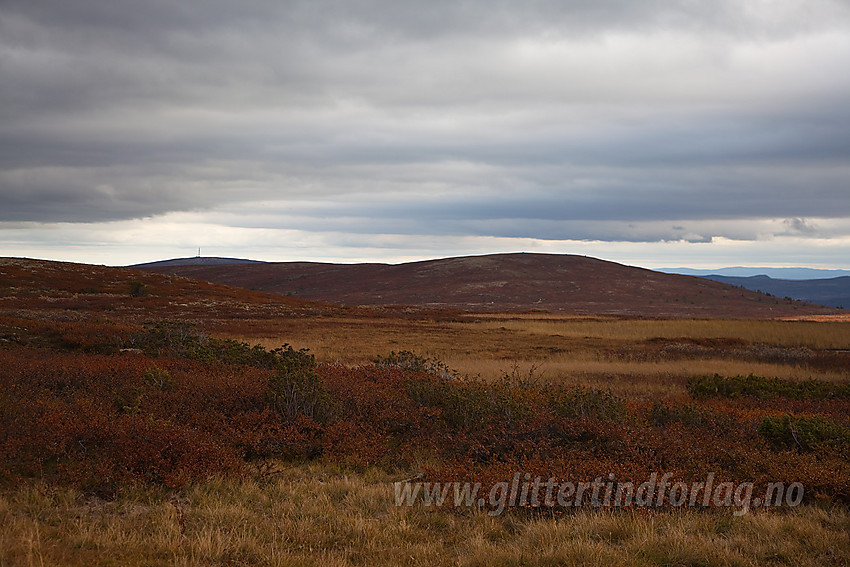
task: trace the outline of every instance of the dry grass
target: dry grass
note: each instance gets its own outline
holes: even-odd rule
[[[268,481],[216,479],[174,495],[161,491],[132,489],[113,503],[87,498],[74,491],[35,485],[0,495],[0,565],[320,565],[324,567],[356,565],[762,565],[846,565],[850,558],[850,514],[844,509],[803,508],[783,513],[758,513],[736,518],[729,513],[644,513],[583,511],[554,520],[512,515],[493,517],[480,513],[430,510],[421,506],[395,507],[392,495],[393,476],[375,469],[351,475],[332,466],[307,465],[284,468]]]
[[[504,375],[516,372],[522,376],[532,375],[538,380],[548,383],[558,383],[608,389],[619,396],[643,399],[654,399],[685,394],[686,377],[717,374],[731,376],[755,374],[762,376],[801,380],[812,378],[835,382],[847,379],[847,372],[822,372],[798,366],[727,360],[682,360],[655,362],[635,362],[587,359],[582,357],[571,359],[567,355],[550,358],[514,361],[464,357],[448,357],[444,359],[448,366],[467,376],[478,376],[485,380],[493,380]]]
[[[391,318],[382,319],[326,318],[305,320],[291,319],[242,337],[250,342],[270,343],[289,342],[296,346],[307,346],[326,359],[344,362],[362,362],[372,354],[384,353],[388,348],[397,350],[416,348],[438,354],[487,352],[495,357],[508,356],[522,358],[544,349],[596,349],[600,347],[658,339],[737,339],[746,342],[791,347],[803,347],[815,349],[850,349],[850,322],[830,322],[755,320],[659,320],[548,318],[513,316],[501,319],[491,315],[459,321],[441,322],[427,320],[413,321]]]
[[[850,349],[850,321],[817,321],[690,319],[669,319],[665,320],[565,318],[530,316],[502,316],[478,317],[475,324],[483,328],[503,328],[536,335],[560,335],[564,337],[590,337],[615,340],[645,340],[653,338],[734,338],[746,341],[788,346],[802,346],[821,349]]]
[[[518,366],[523,373],[532,367],[544,380],[610,387],[615,393],[633,395],[679,394],[687,376],[719,373],[728,376],[752,374],[793,379],[814,378],[833,381],[850,379],[850,368],[814,368],[794,358],[775,362],[758,355],[768,349],[850,349],[850,322],[826,322],[762,320],[652,320],[600,319],[530,315],[477,315],[458,321],[410,321],[396,318],[358,319],[352,318],[292,319],[277,323],[273,329],[258,329],[258,334],[240,336],[241,340],[271,348],[287,343],[311,349],[319,361],[361,364],[393,351],[408,350],[439,358],[461,373],[493,380]],[[660,339],[667,342],[685,339],[740,341],[738,352],[728,349],[699,351],[698,347],[681,356],[660,356],[652,343]]]

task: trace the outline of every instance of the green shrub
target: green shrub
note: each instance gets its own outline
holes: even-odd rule
[[[429,377],[427,378],[412,378],[406,382],[405,387],[408,396],[417,404],[424,407],[435,407],[440,409],[440,417],[451,427],[457,429],[467,429],[482,425],[489,419],[492,409],[488,399],[487,387],[476,382],[450,382],[445,380]]]
[[[750,396],[765,399],[779,397],[804,400],[850,399],[850,384],[839,384],[813,379],[801,381],[766,378],[753,375],[745,376],[724,377],[717,374],[711,376],[697,376],[689,378],[686,386],[688,391],[694,398],[701,399],[713,397],[719,397],[732,399],[746,396]]]
[[[134,280],[134,281],[129,282],[129,293],[131,297],[138,297],[147,296],[148,292],[146,285],[142,282]]]
[[[508,380],[487,383],[477,380],[450,381],[429,377],[427,378],[410,378],[405,385],[406,393],[418,406],[439,408],[441,419],[454,429],[467,430],[483,426],[495,420],[505,423],[511,423],[523,419],[529,415],[530,410],[525,396],[528,392],[516,387]]]
[[[148,327],[134,338],[133,344],[150,355],[168,355],[200,362],[208,365],[223,364],[247,366],[274,371],[269,383],[267,394],[268,401],[284,419],[291,421],[299,414],[320,422],[326,421],[333,413],[333,403],[315,370],[315,357],[306,349],[295,349],[289,344],[270,350],[260,345],[254,345],[229,339],[210,338],[196,330],[193,324],[182,322],[162,321]],[[143,375],[145,384],[163,389],[170,387],[169,377],[157,369],[151,369]]]
[[[299,414],[323,424],[334,415],[334,402],[315,370],[315,357],[306,349],[296,350],[287,344],[271,351],[252,349],[255,360],[254,365],[273,368],[276,372],[269,382],[269,395],[271,403],[286,420],[293,420]]]
[[[373,359],[373,363],[380,368],[397,368],[410,371],[425,373],[438,378],[449,380],[458,378],[458,372],[449,368],[445,363],[434,357],[424,357],[410,351],[404,350],[397,352],[393,351],[390,355]]]
[[[150,356],[171,356],[193,360],[207,364],[220,363],[251,366],[271,370],[283,369],[290,370],[315,367],[315,359],[308,349],[295,349],[287,344],[269,351],[261,345],[252,346],[247,343],[229,339],[211,338],[196,329],[195,325],[187,322],[166,320],[148,326],[130,340],[130,345],[141,349]]]
[[[698,407],[690,404],[686,404],[679,406],[673,406],[659,402],[655,402],[650,410],[649,417],[649,422],[654,425],[659,426],[665,426],[673,422],[677,422],[692,428],[700,428],[713,425],[718,422],[718,416],[714,415],[709,409]]]
[[[206,336],[196,331],[195,326],[191,323],[176,321],[161,321],[151,325],[147,325],[145,329],[131,338],[129,342],[130,346],[141,349],[149,356],[159,356],[168,355],[183,358],[191,358],[207,340]]]
[[[520,411],[509,392],[504,380],[494,384],[488,384],[472,379],[460,379],[458,372],[449,368],[445,363],[434,357],[424,357],[410,351],[404,350],[372,360],[377,368],[394,368],[409,372],[424,374],[428,377],[412,376],[405,382],[405,389],[409,398],[420,407],[431,407],[440,409],[440,418],[453,429],[468,430],[485,425],[492,417],[501,417],[511,421]]]
[[[780,417],[764,417],[759,426],[759,433],[768,440],[774,449],[781,450],[796,449],[806,452],[816,451],[820,449],[847,451],[850,447],[850,429],[822,416],[806,417],[795,417],[787,414]]]
[[[167,370],[154,366],[145,371],[142,377],[143,381],[146,386],[164,391],[170,391],[176,389],[176,383]]]
[[[298,368],[292,369],[280,368],[269,381],[269,401],[285,420],[291,421],[301,414],[319,423],[323,423],[330,419],[333,413],[333,401],[328,392],[323,385],[320,376],[311,368]]]
[[[557,416],[575,419],[590,417],[615,421],[622,420],[626,412],[623,400],[606,390],[577,388],[565,389],[560,387],[549,391],[549,407]]]

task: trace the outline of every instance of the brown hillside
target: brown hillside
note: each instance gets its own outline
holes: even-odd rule
[[[303,262],[224,265],[147,265],[144,269],[302,298],[351,305],[404,305],[477,311],[534,310],[562,313],[668,317],[773,317],[833,313],[833,309],[781,299],[696,277],[667,274],[582,256],[516,253],[442,259],[399,264],[332,264]]]
[[[172,275],[146,272],[133,269],[19,258],[0,258],[0,340],[4,337],[4,318],[25,320],[34,319],[58,322],[70,327],[95,321],[135,325],[146,322],[167,319],[204,323],[211,329],[237,328],[246,325],[262,325],[264,321],[279,321],[293,318],[356,315],[358,310],[344,309],[336,305],[286,297]],[[10,331],[14,335],[14,323],[9,323]]]

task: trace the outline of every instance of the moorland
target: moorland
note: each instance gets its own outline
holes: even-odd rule
[[[432,292],[420,302],[372,301],[366,296],[307,298],[305,293],[232,286],[169,273],[5,257],[0,270],[0,565],[604,565],[847,565],[850,555],[850,324],[842,312],[717,284],[663,278],[582,260],[583,279],[573,278],[555,307],[526,301],[548,284],[526,284],[527,264],[499,286],[522,300],[500,304],[481,299],[485,285],[467,306],[473,278],[494,270],[486,265],[454,287],[452,300]],[[518,473],[583,481],[609,475],[638,482],[658,472],[690,484],[712,473],[718,482],[752,483],[756,495],[771,483],[800,484],[806,489],[799,506],[754,506],[748,511],[720,506],[595,508],[519,507],[494,516],[486,506],[396,506],[393,488],[398,481],[499,483]],[[593,279],[593,296],[579,303],[576,287],[588,289]],[[390,278],[387,289],[412,289]]]

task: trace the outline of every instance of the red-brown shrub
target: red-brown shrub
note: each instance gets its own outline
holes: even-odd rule
[[[477,480],[488,484],[508,480],[517,472],[582,482],[613,473],[619,481],[643,482],[652,473],[672,472],[676,479],[698,483],[711,471],[719,479],[754,482],[758,490],[769,482],[803,482],[811,498],[850,503],[850,465],[846,456],[824,446],[812,454],[799,450],[777,450],[758,431],[763,417],[783,415],[781,410],[833,416],[835,423],[845,423],[850,404],[847,400],[718,399],[669,401],[663,404],[627,403],[608,392],[545,388],[509,381],[490,383],[443,379],[394,367],[316,366],[312,384],[333,402],[320,423],[301,412],[281,414],[270,395],[271,381],[282,371],[243,363],[203,362],[166,356],[153,358],[138,353],[98,354],[11,345],[0,350],[0,473],[4,478],[39,476],[109,494],[126,482],[149,482],[175,487],[212,474],[242,474],[249,460],[276,458],[296,460],[320,458],[356,467],[368,465],[407,466],[423,460],[437,464],[426,471],[431,480]],[[247,362],[267,360],[263,353],[253,351]]]

